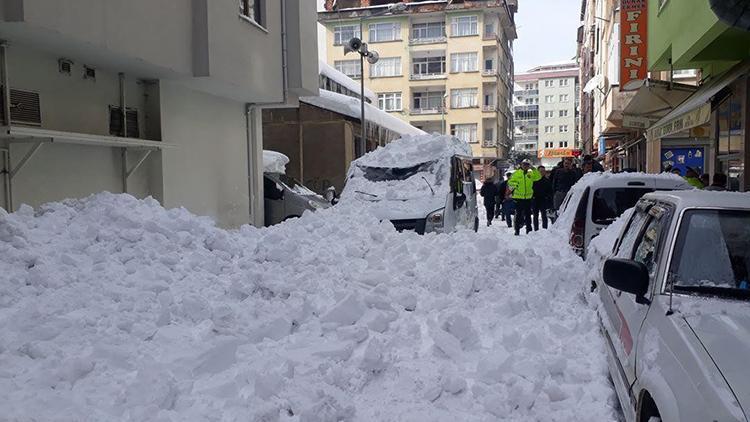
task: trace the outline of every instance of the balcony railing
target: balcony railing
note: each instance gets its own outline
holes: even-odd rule
[[[431,74],[411,74],[410,76],[410,80],[429,80],[444,79],[448,76],[444,73],[439,73],[435,74],[429,73]]]
[[[482,71],[483,76],[498,76],[498,73],[496,69],[486,69]]]
[[[498,39],[498,35],[497,32],[485,32],[483,35],[483,39],[486,40],[496,40]]]
[[[486,112],[495,112],[497,109],[496,105],[483,105],[483,111]]]
[[[482,143],[482,147],[492,147],[496,146],[497,142],[495,140],[489,139],[491,140],[483,140]]]
[[[410,38],[409,42],[411,46],[412,45],[431,44],[439,43],[443,43],[447,42],[447,38],[446,36],[443,36],[439,37],[416,38]]]
[[[434,108],[414,108],[410,110],[410,114],[413,115],[423,115],[440,114],[442,111],[442,107],[436,107]]]

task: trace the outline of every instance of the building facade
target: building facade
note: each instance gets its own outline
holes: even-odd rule
[[[578,156],[579,144],[578,119],[578,84],[579,70],[576,62],[567,62],[540,66],[515,76],[515,114],[514,147],[517,152],[525,152],[536,156],[540,164],[553,167],[561,158]]]
[[[376,92],[380,108],[429,133],[450,133],[470,143],[475,156],[488,162],[506,154],[510,145],[512,121],[512,79],[513,71],[512,48],[516,33],[514,19],[518,4],[512,0],[404,1],[400,9],[388,8],[392,1],[368,0],[327,0],[324,12],[319,13],[319,20],[326,28],[327,62],[355,80],[364,76],[366,86]],[[361,38],[381,57],[375,65],[365,62],[365,69],[361,69],[358,54],[345,54],[343,46],[353,37]]]
[[[166,207],[184,207],[197,214],[212,216],[221,226],[234,227],[248,223],[263,224],[261,109],[266,107],[297,102],[298,96],[318,94],[315,4],[302,0],[267,1],[261,0],[228,0],[174,0],[154,8],[152,1],[81,0],[74,2],[53,2],[38,0],[4,0],[0,2],[0,56],[3,93],[0,140],[3,163],[1,196],[5,210],[16,210],[22,204],[33,205],[105,191],[155,197]]]

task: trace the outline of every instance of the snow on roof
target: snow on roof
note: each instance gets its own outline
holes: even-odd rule
[[[326,76],[332,80],[340,84],[353,92],[359,93],[361,90],[360,84],[328,64],[324,60],[319,60],[319,73]],[[377,103],[377,95],[372,91],[366,88],[365,89],[365,96],[374,103]]]
[[[468,144],[452,136],[438,135],[422,135],[420,136],[407,136],[391,142],[368,153],[353,162],[356,164],[371,167],[378,167],[401,168],[413,166],[422,163],[456,155],[471,156],[472,152]]]
[[[750,208],[750,193],[746,192],[712,191],[694,189],[692,190],[657,192],[648,194],[649,196],[662,198],[667,197],[680,206],[705,207],[747,208]]]
[[[299,101],[351,117],[360,119],[360,101],[359,99],[328,91],[320,90],[319,96],[301,97]],[[370,104],[365,103],[365,117],[368,122],[372,122],[380,126],[402,135],[424,135],[425,132],[385,112]]]
[[[285,155],[276,151],[264,150],[263,153],[263,159],[264,173],[276,173],[285,174],[285,167],[290,162],[289,158]]]

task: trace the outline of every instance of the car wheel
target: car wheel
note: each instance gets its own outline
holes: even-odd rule
[[[638,421],[641,422],[661,422],[660,413],[654,401],[648,392],[644,391],[642,394],[640,402],[640,409]]]
[[[475,218],[474,227],[474,231],[477,232],[478,232],[479,225],[479,221],[478,217]]]

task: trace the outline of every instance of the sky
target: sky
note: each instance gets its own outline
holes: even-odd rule
[[[580,16],[581,0],[518,0],[519,8],[516,18],[518,37],[514,45],[515,69],[516,73],[521,73],[533,67],[547,63],[571,60],[576,55],[576,31],[580,24]]]

